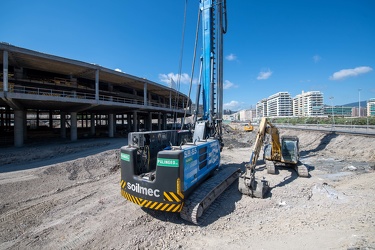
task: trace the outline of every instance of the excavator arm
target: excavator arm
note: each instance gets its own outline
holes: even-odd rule
[[[255,178],[255,169],[259,156],[267,131],[272,133],[272,127],[268,128],[267,126],[268,122],[266,118],[262,118],[259,127],[254,145],[251,153],[250,160],[249,164],[246,165],[246,171],[240,176],[239,183],[239,191],[244,194],[254,197],[263,198],[268,189],[268,183],[264,180],[258,182]]]
[[[252,151],[249,164],[248,163],[248,168],[252,171],[255,169],[257,161],[259,157],[260,152],[265,140],[266,134],[269,134],[271,138],[272,152],[272,159],[276,161],[280,161],[282,160],[281,151],[281,146],[280,141],[279,130],[266,118],[262,118],[261,122],[260,123],[256,138]]]
[[[276,161],[280,161],[282,160],[281,147],[280,140],[279,131],[270,121],[265,118],[262,119],[265,119],[268,126],[266,129],[266,133],[270,135],[271,139],[272,155],[272,159]]]
[[[257,160],[259,156],[261,149],[262,146],[264,141],[265,135],[267,128],[267,120],[264,118],[263,118],[260,123],[256,138],[252,151],[249,164],[248,164],[247,168],[251,170],[252,171],[255,169]]]

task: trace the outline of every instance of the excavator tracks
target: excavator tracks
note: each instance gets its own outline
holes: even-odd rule
[[[266,164],[267,172],[269,174],[276,174],[276,169],[275,165],[273,161],[265,160]]]
[[[224,169],[217,172],[214,176],[210,178],[201,185],[187,198],[183,207],[180,213],[181,218],[185,220],[193,223],[197,225],[201,224],[204,220],[209,214],[204,212],[207,212],[209,207],[220,195],[224,191],[238,178],[241,172],[239,168],[228,167]]]

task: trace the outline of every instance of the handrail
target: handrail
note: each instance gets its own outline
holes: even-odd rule
[[[59,90],[47,88],[42,88],[17,85],[10,83],[9,86],[9,92],[14,93],[28,94],[33,95],[52,96],[66,98],[91,100],[95,100],[95,94],[88,93],[71,90],[67,91],[68,90]],[[106,95],[99,95],[99,101],[105,101],[119,103],[129,104],[144,105],[144,101],[135,99]],[[147,106],[166,108],[168,108],[169,104],[160,103],[154,102],[149,101]],[[185,110],[181,108],[180,110]]]

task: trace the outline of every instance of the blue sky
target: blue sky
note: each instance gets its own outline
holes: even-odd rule
[[[253,107],[260,100],[278,92],[287,91],[294,97],[304,91],[323,91],[325,104],[341,105],[375,97],[375,1],[369,0],[284,0],[227,0],[228,16],[228,32],[224,38],[224,77],[225,83],[224,98],[225,108],[236,110]],[[96,63],[106,68],[115,69],[165,85],[169,77],[176,77],[179,72],[185,0],[156,0],[133,1],[128,0],[108,1],[84,0],[80,1],[70,0],[61,1],[37,0],[31,1],[22,0],[18,1],[0,1],[0,41],[7,42],[13,45],[50,54],[91,63]],[[186,29],[182,61],[180,90],[188,95],[199,0],[187,0]],[[196,89],[194,84],[192,96],[194,102]]]

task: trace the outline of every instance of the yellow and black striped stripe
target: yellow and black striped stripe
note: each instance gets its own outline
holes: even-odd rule
[[[121,180],[120,185],[122,189],[125,189],[126,185],[126,182],[123,180]]]
[[[176,202],[182,202],[184,197],[182,194],[180,194],[173,192],[165,192],[163,193],[164,199],[165,201]]]
[[[180,212],[182,208],[183,204],[183,195],[172,192],[164,192],[164,200],[168,202],[172,202],[174,203],[169,203],[157,202],[144,199],[136,197],[137,196],[132,195],[125,191],[126,183],[123,179],[120,183],[121,187],[121,193],[123,197],[132,202],[140,206],[156,210],[171,212]]]

